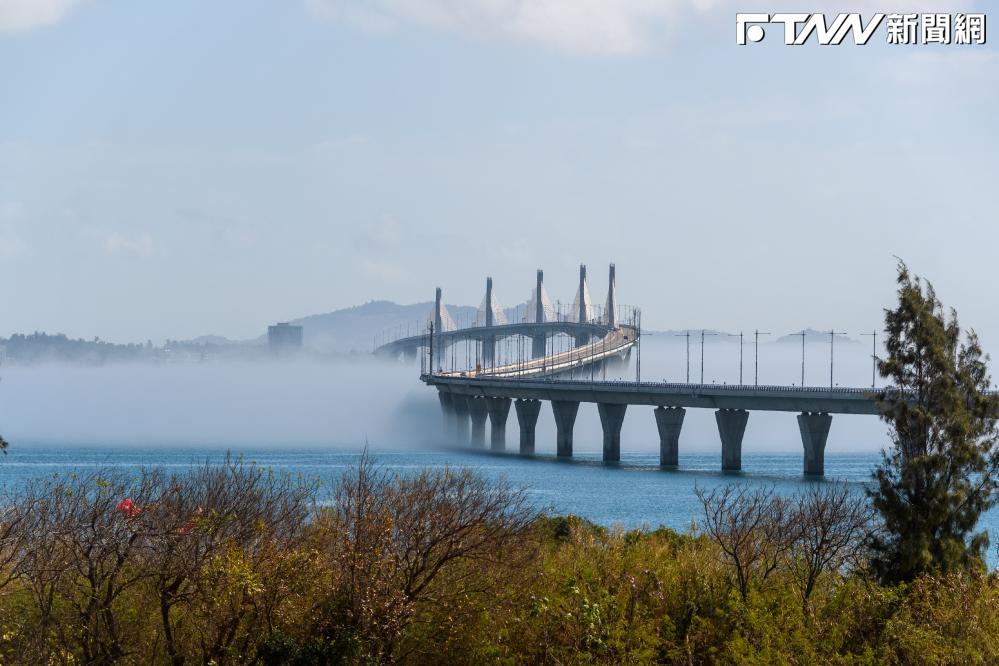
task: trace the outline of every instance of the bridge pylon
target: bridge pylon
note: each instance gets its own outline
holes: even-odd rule
[[[572,308],[569,314],[569,320],[581,323],[585,323],[593,320],[593,306],[592,301],[587,284],[587,273],[585,264],[581,264],[579,270],[579,284]],[[591,339],[589,335],[585,334],[575,336],[575,346],[578,347],[584,346],[589,343]]]
[[[538,269],[536,275],[536,286],[528,306],[527,321],[537,323],[545,323],[548,319],[547,315],[550,308],[550,302],[544,289],[544,274],[542,269]],[[546,335],[543,333],[532,336],[532,358],[540,358],[546,356]]]
[[[605,308],[605,314],[604,319],[608,327],[613,328],[617,328],[616,306],[617,308],[616,295],[616,275],[615,264],[611,263],[609,267],[609,280],[608,293]]]
[[[491,277],[487,277],[486,284],[486,293],[476,315],[475,326],[489,328],[508,324],[507,319],[493,292],[493,281]],[[482,343],[482,365],[486,367],[492,367],[495,363],[496,336],[488,334],[480,338]]]

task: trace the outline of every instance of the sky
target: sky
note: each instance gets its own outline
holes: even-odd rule
[[[594,300],[602,303],[609,261],[617,265],[618,302],[640,306],[646,328],[794,331],[807,327],[858,332],[878,327],[893,298],[896,256],[934,283],[941,298],[999,354],[996,257],[999,244],[999,57],[993,44],[982,46],[889,46],[880,32],[868,45],[784,47],[773,27],[764,43],[738,46],[734,34],[736,11],[781,11],[790,3],[711,0],[179,0],[155,3],[120,0],[0,0],[0,336],[35,330],[120,341],[181,339],[209,333],[244,339],[261,334],[270,323],[381,299],[407,303],[431,300],[438,285],[449,303],[478,304],[488,275],[503,306],[526,301],[540,267],[553,299],[572,302],[579,263],[587,263]],[[814,12],[987,11],[987,3],[947,0],[923,2],[811,2]]]

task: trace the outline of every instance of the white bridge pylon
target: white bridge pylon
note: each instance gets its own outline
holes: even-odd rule
[[[538,268],[536,287],[531,291],[531,296],[528,302],[525,321],[528,323],[543,323],[557,320],[557,315],[556,310],[543,282],[543,271]]]
[[[487,280],[486,292],[479,306],[474,323],[476,327],[484,326],[505,325],[509,323],[504,313],[503,309],[498,303],[493,293],[492,280],[490,276]]]
[[[439,333],[453,331],[457,330],[457,326],[447,310],[446,306],[442,301],[442,289],[437,287],[434,306],[428,318],[428,325],[433,323],[433,330]]]
[[[567,317],[569,321],[579,323],[585,323],[594,321],[595,317],[595,311],[590,293],[587,285],[586,274],[586,266],[581,263],[579,271],[579,285],[572,305]]]

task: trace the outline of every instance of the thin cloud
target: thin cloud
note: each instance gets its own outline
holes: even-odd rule
[[[152,255],[154,248],[154,243],[152,237],[146,233],[131,237],[115,232],[107,235],[104,240],[104,248],[107,253],[114,255],[130,255],[144,257],[148,257]]]
[[[81,0],[0,0],[0,31],[11,32],[24,31],[57,23],[70,13],[72,9],[81,4]]]

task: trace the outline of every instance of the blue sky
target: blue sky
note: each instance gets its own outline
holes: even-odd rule
[[[620,302],[642,305],[647,327],[790,330],[805,326],[870,331],[893,296],[894,254],[934,281],[942,298],[980,331],[988,348],[999,349],[999,312],[995,308],[997,250],[999,62],[994,46],[888,47],[881,32],[866,46],[787,48],[775,40],[740,48],[733,37],[736,10],[779,11],[789,3],[741,3],[730,0],[234,0],[140,3],[121,0],[0,0],[0,334],[37,330],[125,341],[220,334],[238,338],[256,336],[271,322],[384,298],[405,302],[429,300],[439,284],[448,302],[478,303],[489,274],[504,305],[526,300],[536,267],[543,267],[552,297],[571,302],[579,262],[590,265],[591,292],[603,295],[607,262],[617,262]],[[984,2],[926,2],[813,2],[818,11],[987,11]]]

